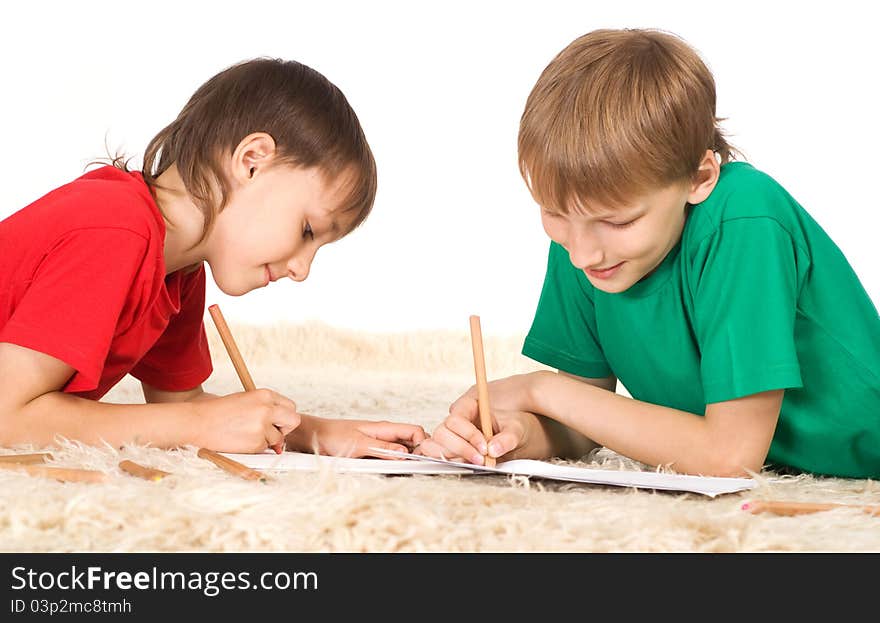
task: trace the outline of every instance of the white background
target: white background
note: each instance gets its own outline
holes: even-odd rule
[[[343,90],[359,117],[378,162],[379,190],[373,214],[356,233],[320,251],[307,283],[280,282],[238,298],[224,296],[209,281],[208,304],[218,301],[230,321],[262,323],[319,319],[331,325],[373,331],[445,328],[466,330],[468,314],[481,314],[485,333],[524,332],[529,326],[542,282],[547,245],[535,206],[519,176],[516,159],[516,130],[527,94],[549,60],[575,37],[599,27],[657,27],[682,35],[702,54],[717,78],[719,115],[729,118],[724,127],[751,162],[777,179],[806,207],[846,253],[876,305],[880,297],[876,148],[880,144],[877,70],[880,48],[871,2],[836,2],[819,9],[803,3],[757,2],[432,2],[115,2],[23,2],[8,4],[0,20],[1,115],[3,147],[0,151],[0,219],[82,173],[87,161],[105,154],[105,144],[140,158],[149,139],[174,118],[194,90],[213,74],[238,61],[264,55],[292,58],[314,67]]]

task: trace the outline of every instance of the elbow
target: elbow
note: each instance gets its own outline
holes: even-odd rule
[[[711,473],[703,473],[707,476],[735,478],[750,478],[755,474],[760,472],[763,467],[763,458],[731,455],[725,457],[719,457],[711,464]]]
[[[31,441],[22,435],[21,426],[21,418],[19,417],[18,410],[8,408],[0,409],[0,446],[8,447]]]

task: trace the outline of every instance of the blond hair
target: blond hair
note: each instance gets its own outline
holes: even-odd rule
[[[566,213],[573,208],[589,211],[592,201],[615,208],[640,194],[693,176],[707,149],[717,153],[723,165],[737,152],[727,143],[716,116],[716,96],[713,76],[696,51],[675,35],[657,30],[624,29],[620,30],[601,29],[579,37],[559,53],[544,70],[529,95],[520,123],[518,150],[520,171],[535,200],[548,210]]]

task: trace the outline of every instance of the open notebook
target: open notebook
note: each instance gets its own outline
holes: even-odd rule
[[[491,473],[520,475],[561,481],[699,493],[710,497],[751,489],[757,484],[753,479],[710,477],[637,471],[597,469],[555,464],[543,461],[520,459],[499,463],[493,468],[374,448],[375,453],[404,460],[366,459],[357,459],[288,452],[278,455],[270,451],[263,454],[223,454],[254,469],[283,471],[290,470],[317,471],[323,469],[345,472],[388,474],[464,474]]]

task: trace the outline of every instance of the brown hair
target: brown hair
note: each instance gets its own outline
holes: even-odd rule
[[[714,78],[695,50],[677,36],[658,30],[595,30],[574,40],[548,64],[530,93],[520,123],[518,150],[520,171],[536,201],[549,210],[567,213],[572,207],[587,211],[592,200],[614,208],[644,192],[693,177],[707,148],[716,152],[724,165],[737,152],[726,142],[715,113],[716,98]]]
[[[306,168],[317,167],[331,179],[343,173],[350,175],[341,209],[356,213],[351,230],[361,224],[372,209],[377,185],[375,161],[358,119],[343,93],[322,74],[296,61],[268,58],[257,58],[234,65],[218,73],[198,88],[173,122],[159,132],[150,142],[145,151],[142,171],[145,182],[154,190],[158,185],[157,179],[170,165],[175,164],[187,191],[204,214],[205,226],[200,242],[206,237],[216,214],[226,206],[230,191],[229,184],[221,168],[219,157],[224,153],[232,153],[242,139],[253,132],[266,132],[274,139],[277,149],[275,162]],[[119,168],[126,168],[122,158],[116,157],[112,163]]]

